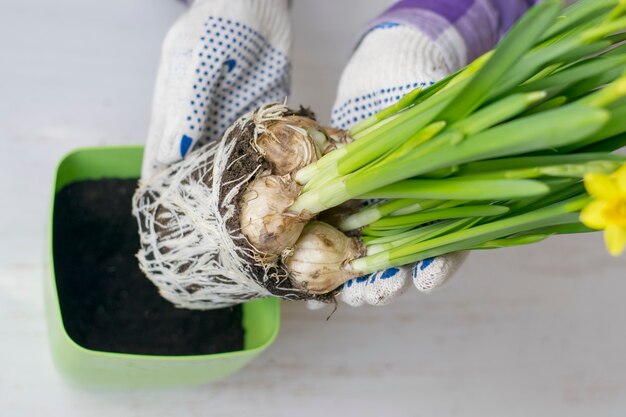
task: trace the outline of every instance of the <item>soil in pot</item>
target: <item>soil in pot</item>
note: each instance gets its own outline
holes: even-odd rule
[[[56,281],[63,322],[68,335],[82,347],[99,351],[155,355],[189,355],[236,351],[243,349],[242,306],[216,310],[198,311],[177,308],[159,295],[156,288],[140,271],[135,255],[139,247],[137,224],[131,213],[131,198],[137,185],[137,180],[103,179],[76,182],[66,186],[58,192],[55,200],[53,230],[53,247]]]

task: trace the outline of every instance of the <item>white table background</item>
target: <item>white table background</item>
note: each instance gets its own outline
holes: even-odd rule
[[[225,381],[201,387],[154,391],[92,391],[67,388],[54,369],[48,352],[42,297],[46,227],[54,167],[62,154],[78,146],[128,143],[141,144],[146,135],[151,95],[162,37],[184,7],[172,0],[1,0],[0,11],[0,277],[0,416],[292,416],[344,415],[375,416],[626,416],[626,258],[612,260],[604,253],[600,235],[558,238],[530,247],[473,254],[456,278],[434,295],[425,296],[412,291],[389,307],[353,309],[343,306],[326,322],[330,310],[307,311],[302,303],[283,303],[283,327],[276,343],[256,361]],[[391,1],[294,1],[294,82],[292,103],[309,104],[323,116],[332,104],[334,86],[360,27]]]

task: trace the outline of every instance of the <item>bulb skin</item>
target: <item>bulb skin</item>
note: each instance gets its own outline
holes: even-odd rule
[[[306,223],[306,219],[291,213],[287,210],[299,195],[299,187],[288,176],[268,175],[262,175],[251,182],[242,197],[240,215],[240,223],[242,232],[246,237],[251,245],[259,252],[270,257],[275,257],[294,245]]]
[[[355,277],[347,266],[350,261],[362,255],[363,251],[361,243],[355,238],[348,237],[337,229],[325,223],[317,221],[311,221],[304,228],[291,253],[283,257],[283,263],[289,272],[291,281],[294,286],[305,290],[313,294],[322,294],[330,292],[348,280]]]
[[[256,139],[256,145],[262,154],[265,160],[271,164],[273,174],[280,175],[292,174],[305,166],[317,161],[321,154],[318,144],[320,136],[325,138],[320,126],[313,120],[298,116],[289,116],[281,120],[273,123],[266,127],[265,131]]]

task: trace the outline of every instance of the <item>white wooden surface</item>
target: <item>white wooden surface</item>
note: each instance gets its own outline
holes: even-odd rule
[[[221,383],[189,389],[114,392],[75,390],[64,385],[51,365],[45,333],[41,288],[52,175],[56,161],[67,151],[80,145],[141,143],[146,134],[151,92],[162,36],[184,7],[171,0],[149,1],[3,0],[0,6],[0,188],[3,197],[0,206],[0,416],[8,416],[284,416],[352,415],[367,416],[622,416],[626,414],[626,302],[626,258],[611,260],[603,251],[599,235],[561,238],[530,247],[474,254],[456,278],[434,295],[426,296],[411,292],[388,308],[341,308],[327,321],[328,310],[310,312],[300,304],[284,304],[282,331],[275,345],[250,366]],[[317,109],[330,109],[333,89],[359,27],[390,1],[377,0],[341,2],[296,0],[295,5],[295,70],[293,103],[306,103]]]

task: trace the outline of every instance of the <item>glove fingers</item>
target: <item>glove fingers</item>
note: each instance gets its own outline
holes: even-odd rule
[[[414,27],[406,25],[384,23],[371,29],[361,41],[342,74],[332,115],[332,126],[346,129],[382,109],[391,105],[416,87],[427,87],[443,77],[462,64],[463,55],[456,46],[463,45],[462,40],[453,38],[448,48],[443,48],[423,32]],[[450,256],[419,263],[414,267],[395,268],[350,281],[345,284],[340,296],[341,300],[352,306],[367,304],[376,305],[385,305],[404,292],[412,274],[415,278],[414,282],[420,291],[427,292],[439,285],[451,274],[457,263],[457,256]]]
[[[382,306],[390,303],[406,291],[412,278],[413,283],[420,292],[428,293],[440,286],[458,270],[467,257],[469,252],[464,251],[426,259],[410,266],[391,268],[348,281],[340,287],[339,300],[353,307],[357,307],[365,305]],[[325,304],[317,302],[308,302],[307,307],[313,310],[322,308]]]
[[[406,290],[410,281],[410,268],[403,267],[399,268],[392,268],[374,273],[363,277],[353,279],[343,284],[340,294],[340,300],[351,306],[357,307],[365,304],[377,306],[387,305]]]
[[[371,30],[362,40],[342,73],[332,114],[332,123],[335,127],[348,128],[357,122],[394,103],[411,90],[420,86],[425,87],[449,73],[448,56],[431,40],[424,34],[415,28],[403,25],[388,25],[379,26]]]
[[[178,99],[174,93],[179,90],[178,86],[179,78],[169,75],[173,73],[173,66],[177,64],[181,72],[190,65],[190,56],[182,61],[177,62],[173,52],[178,35],[179,29],[182,25],[178,23],[170,29],[166,36],[162,48],[161,60],[157,74],[153,97],[150,123],[148,131],[148,135],[144,151],[144,162],[142,168],[142,178],[148,178],[160,171],[166,167],[165,162],[158,158],[160,147],[165,140],[164,129],[167,117],[174,102]],[[183,20],[182,17],[179,22]]]
[[[179,19],[167,35],[163,45],[162,56],[153,103],[153,113],[147,141],[142,177],[147,178],[166,166],[184,157],[190,150],[211,140],[219,139],[226,129],[240,116],[267,102],[284,100],[288,93],[290,78],[290,64],[286,54],[289,36],[289,22],[285,1],[273,1],[252,5],[243,0],[229,2],[222,1],[199,1]]]
[[[412,267],[411,272],[413,278],[413,282],[416,288],[421,292],[428,293],[440,286],[457,271],[467,257],[468,252],[464,251],[449,254],[433,258],[429,258],[418,262]]]

